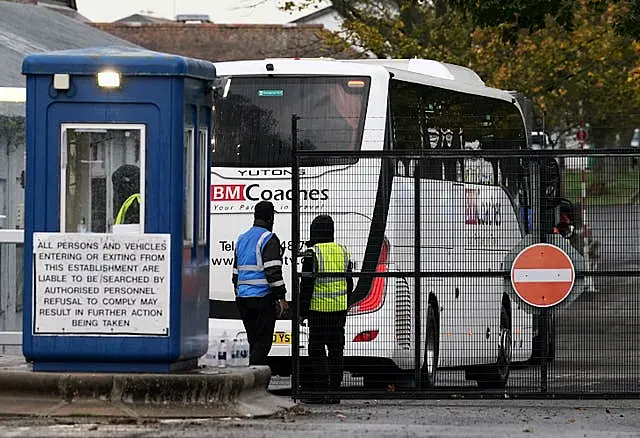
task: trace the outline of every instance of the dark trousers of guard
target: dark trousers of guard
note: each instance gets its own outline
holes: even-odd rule
[[[312,381],[309,389],[315,392],[332,391],[339,391],[342,382],[344,365],[345,327],[347,311],[333,312],[324,312],[310,311],[308,319],[309,327],[309,359],[313,373]]]
[[[271,294],[264,297],[246,298],[236,298],[236,302],[247,334],[247,339],[249,343],[249,365],[268,365],[268,355],[271,349],[276,318],[276,304]]]

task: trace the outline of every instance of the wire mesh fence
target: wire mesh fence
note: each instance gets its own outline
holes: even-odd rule
[[[332,402],[341,398],[394,397],[637,397],[640,392],[640,233],[640,168],[635,150],[628,148],[587,150],[425,150],[413,154],[400,151],[351,151],[326,153],[310,150],[294,150],[292,224],[294,241],[309,242],[313,220],[326,214],[332,218],[335,232],[329,238],[348,249],[351,265],[336,263],[333,269],[294,267],[295,320],[293,325],[294,397],[313,401]],[[335,307],[323,310],[300,297],[317,294],[316,284],[344,285],[349,277],[353,280],[346,309]],[[315,242],[294,252],[294,257],[304,257]]]

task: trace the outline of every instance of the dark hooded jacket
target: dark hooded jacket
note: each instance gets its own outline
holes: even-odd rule
[[[270,285],[274,284],[282,284],[278,286],[270,286],[272,297],[276,300],[285,299],[286,293],[286,288],[283,282],[282,263],[283,252],[279,238],[274,232],[264,246],[261,253],[263,262],[267,263],[271,261],[279,261],[280,264],[268,267],[264,269],[265,276]],[[254,221],[253,226],[262,228],[268,231],[273,231],[274,212],[273,205],[269,202],[261,201],[255,206]],[[238,286],[238,273],[232,273],[232,282],[236,291]],[[234,251],[233,269],[237,269],[238,263],[237,253]]]
[[[318,271],[318,262],[314,252],[311,249],[314,245],[322,243],[334,242],[334,223],[332,218],[327,215],[318,215],[312,222],[310,228],[310,237],[306,244],[309,249],[304,254],[302,265],[302,273],[314,273]],[[304,318],[308,317],[312,295],[315,285],[315,280],[313,276],[302,276],[301,281],[300,294],[301,292],[300,309],[301,317]],[[353,279],[350,275],[346,277],[347,285],[347,294],[349,303],[352,295],[353,287]],[[352,262],[350,262],[346,272],[352,272]]]

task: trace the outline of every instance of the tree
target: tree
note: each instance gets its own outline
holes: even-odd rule
[[[484,76],[491,85],[500,88],[516,89],[533,98],[537,110],[544,112],[547,126],[557,132],[570,130],[583,120],[590,123],[599,145],[606,145],[612,132],[608,132],[613,125],[623,126],[638,118],[640,106],[639,45],[628,36],[619,34],[614,27],[627,13],[629,5],[624,2],[611,2],[578,0],[575,7],[572,28],[568,29],[547,14],[544,26],[532,32],[520,31],[514,41],[503,41],[504,28],[512,26],[508,23],[486,28],[477,28],[473,35],[474,69]]]
[[[627,14],[620,18],[615,25],[615,29],[619,34],[628,36],[636,40],[640,40],[640,1],[634,0],[636,1],[627,1],[628,5]]]
[[[449,7],[447,0],[385,0],[373,1],[333,0],[331,5],[344,19],[340,36],[346,42],[380,58],[391,57],[399,58],[420,57],[425,58],[446,59],[450,62],[466,64],[469,60],[472,26],[469,17]],[[319,4],[320,0],[293,0],[285,2],[283,9],[292,11],[311,7]]]
[[[573,26],[573,12],[575,4],[575,0],[484,0],[480,1],[474,0],[452,0],[452,4],[459,10],[470,15],[474,26],[485,28],[497,26],[504,23],[512,23],[515,33],[506,34],[511,38],[520,30],[534,31],[544,27],[546,16],[551,16],[555,22],[568,29]]]

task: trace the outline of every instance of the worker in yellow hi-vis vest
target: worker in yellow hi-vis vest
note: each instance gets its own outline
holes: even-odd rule
[[[137,165],[129,164],[123,164],[112,174],[113,194],[113,210],[116,215],[114,219],[114,225],[131,224],[135,224],[140,223],[140,206],[141,202],[140,191],[140,170]]]
[[[126,222],[126,216],[127,212],[133,203],[136,202],[138,207],[140,206],[140,193],[134,193],[127,198],[122,205],[119,210],[115,220],[114,224],[117,225],[125,223],[137,223],[135,222]]]
[[[344,364],[345,327],[349,298],[353,290],[352,269],[351,255],[346,246],[334,242],[334,222],[330,215],[319,215],[313,221],[310,228],[310,239],[307,243],[308,249],[303,257],[301,288],[301,319],[308,319],[309,329],[309,342],[308,353],[313,373],[312,384],[309,389],[317,394],[305,401],[313,403],[340,403],[339,397],[327,397],[322,394],[327,391],[338,392],[342,383]],[[322,272],[343,274],[333,277],[315,275]]]

